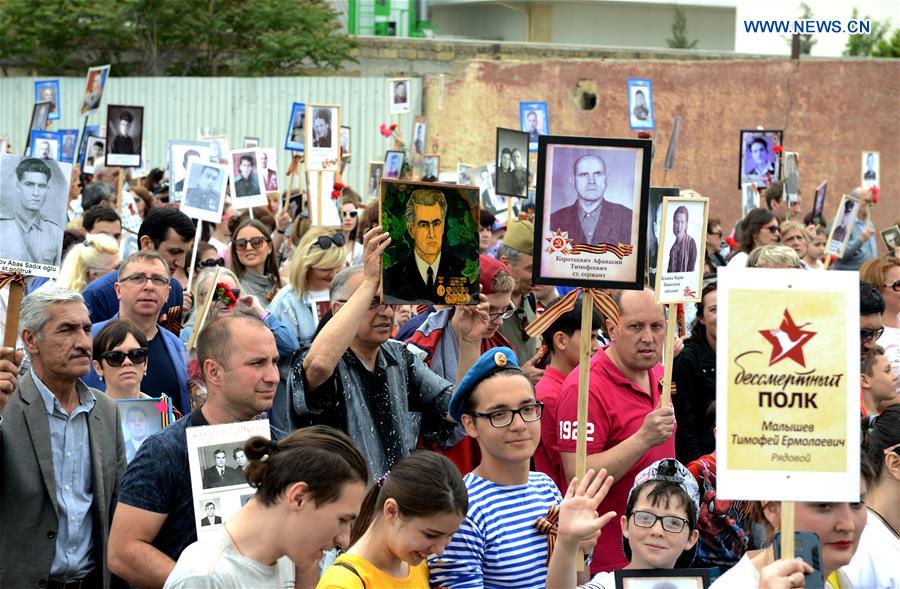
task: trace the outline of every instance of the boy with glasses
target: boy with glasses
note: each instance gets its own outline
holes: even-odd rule
[[[559,491],[548,475],[530,471],[530,461],[540,439],[540,422],[543,406],[536,398],[533,386],[522,370],[511,348],[502,347],[486,351],[466,374],[454,393],[449,409],[451,417],[463,424],[468,435],[476,440],[483,458],[478,467],[463,478],[470,498],[466,517],[442,555],[429,559],[430,585],[459,589],[500,587],[511,588],[543,588],[547,586],[548,538],[543,531],[550,527],[551,512],[563,501]]]
[[[883,322],[883,316],[885,309],[885,301],[877,288],[868,282],[860,281],[859,302],[860,306],[860,357],[861,363],[869,351],[875,349],[877,341],[884,331]]]
[[[699,506],[699,491],[696,481],[687,469],[675,459],[663,459],[652,464],[637,475],[628,496],[625,512],[620,518],[623,537],[623,549],[630,562],[624,570],[669,569],[689,567],[693,559],[693,550],[698,540],[697,517]],[[589,470],[582,481],[573,482],[560,508],[558,532],[546,586],[562,589],[575,587],[576,583],[572,565],[577,555],[577,543],[599,535],[601,528],[615,515],[612,511],[600,517],[595,511],[611,485],[611,480],[603,470],[594,478],[594,470]],[[579,589],[601,589],[616,587],[614,571],[600,572]]]

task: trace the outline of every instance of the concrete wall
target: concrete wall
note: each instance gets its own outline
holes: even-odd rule
[[[432,5],[429,10],[429,20],[436,28],[436,33],[439,38],[456,37],[471,39],[521,42],[528,41],[528,29],[526,12],[490,3],[483,4],[441,5]]]
[[[801,195],[806,209],[810,209],[815,189],[824,179],[830,181],[825,215],[832,216],[841,195],[860,183],[860,151],[869,150],[881,152],[882,200],[873,215],[878,228],[883,228],[900,218],[900,119],[896,116],[900,91],[900,60],[797,61],[775,60],[685,61],[560,60],[539,62],[470,62],[455,77],[444,76],[443,86],[433,78],[425,78],[424,112],[429,122],[429,134],[440,133],[442,165],[446,170],[459,160],[474,165],[493,159],[496,126],[518,128],[518,101],[523,100],[547,100],[553,134],[605,137],[636,137],[636,132],[628,129],[626,79],[633,76],[653,80],[657,143],[652,172],[652,185],[662,185],[662,163],[675,115],[684,118],[674,168],[665,180],[668,185],[694,189],[711,198],[711,210],[729,229],[740,216],[740,195],[738,187],[739,130],[758,127],[784,129],[785,149],[800,152]],[[579,96],[584,89],[597,93],[597,105],[592,111],[581,110]]]

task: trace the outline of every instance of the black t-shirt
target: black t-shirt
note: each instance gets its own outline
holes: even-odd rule
[[[148,370],[141,383],[141,391],[152,397],[158,397],[162,392],[174,400],[180,398],[180,391],[179,384],[172,360],[165,346],[162,335],[158,332],[148,343]],[[178,408],[184,413],[188,412],[190,408]]]

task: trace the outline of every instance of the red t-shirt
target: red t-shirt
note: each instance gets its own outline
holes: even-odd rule
[[[560,461],[558,446],[557,405],[560,391],[565,379],[564,375],[552,366],[548,366],[545,370],[544,374],[535,387],[537,400],[544,403],[543,413],[541,419],[541,440],[534,456],[535,471],[546,473],[556,484],[558,488],[564,489],[564,482],[565,478]]]
[[[587,435],[587,452],[589,456],[606,451],[624,441],[639,430],[647,414],[654,410],[660,401],[660,383],[664,370],[662,365],[658,364],[649,370],[651,389],[650,393],[638,387],[628,380],[609,358],[605,348],[591,358],[588,402]],[[624,514],[628,494],[633,485],[634,477],[642,470],[657,460],[675,457],[674,434],[669,440],[645,453],[619,480],[615,481],[604,501],[598,506],[598,514],[613,511],[618,515],[603,530],[594,551],[591,573],[620,569],[628,564],[623,551],[619,516]],[[559,452],[576,453],[577,409],[579,370],[573,370],[563,383],[557,406],[558,436]]]

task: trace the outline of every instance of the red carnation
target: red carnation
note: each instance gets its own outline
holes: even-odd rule
[[[872,185],[869,190],[871,197],[871,202],[873,205],[878,203],[880,192],[880,190],[877,185]]]
[[[391,124],[389,128],[390,128],[391,131],[393,131],[397,128],[397,124]]]
[[[776,153],[780,153],[783,151],[783,147],[780,145],[776,145],[773,149],[774,152]]]
[[[390,137],[392,134],[393,129],[389,129],[386,124],[382,123],[379,128],[380,129],[380,133],[385,137]]]
[[[733,249],[737,248],[738,244],[732,236],[725,237],[725,241],[731,249]]]

